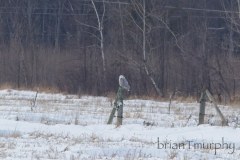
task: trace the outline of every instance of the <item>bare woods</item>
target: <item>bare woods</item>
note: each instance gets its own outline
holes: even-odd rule
[[[222,97],[235,98],[240,89],[240,51],[240,16],[239,11],[240,5],[238,0],[156,0],[0,0],[0,84],[8,83],[16,87],[25,87],[32,88],[38,86],[55,88],[72,93],[102,94],[117,90],[117,81],[119,74],[124,74],[127,78],[132,87],[132,93],[145,95],[152,94],[167,96],[175,91],[184,95],[197,96],[206,87],[215,95]]]

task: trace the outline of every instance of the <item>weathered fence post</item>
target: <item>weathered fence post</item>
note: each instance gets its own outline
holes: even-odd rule
[[[216,102],[214,98],[208,90],[207,89],[203,91],[200,98],[200,107],[199,118],[199,122],[198,126],[199,125],[204,123],[205,110],[206,102],[207,98],[211,103],[213,103],[217,113],[220,117],[222,122],[222,126],[227,126],[228,124],[225,118],[222,113],[218,107]]]
[[[216,110],[221,119],[222,123],[222,126],[227,126],[228,124],[225,118],[222,113],[218,107],[216,102],[214,98],[208,90],[206,90],[206,95],[207,95],[209,100],[210,100],[211,103],[213,103]]]
[[[197,125],[204,124],[205,109],[206,103],[206,94],[204,90],[201,94],[200,101],[200,105],[199,120],[199,124]]]
[[[120,124],[118,125],[122,125],[123,105],[123,88],[120,86],[118,89],[117,96],[114,102],[114,106],[109,117],[108,123],[106,124],[111,124],[113,120],[116,110],[118,111],[117,120],[117,125]]]
[[[116,107],[113,107],[113,108],[110,114],[107,124],[112,124],[113,119],[116,111]]]
[[[117,104],[116,105],[118,114],[117,115],[117,126],[118,126],[122,125],[123,113],[123,91],[124,91],[122,87],[119,87],[117,95]]]
[[[35,108],[37,98],[38,94],[38,90],[37,90],[34,100],[32,102],[31,106],[31,110],[32,112],[34,107]]]
[[[172,104],[172,100],[175,94],[175,90],[170,96],[170,99],[168,109],[168,114],[170,114],[171,104]]]

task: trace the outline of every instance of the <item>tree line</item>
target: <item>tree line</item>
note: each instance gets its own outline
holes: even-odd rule
[[[240,28],[240,5],[238,0],[156,0],[7,0],[0,0],[0,84],[8,83],[17,88],[25,87],[32,88],[37,86],[44,87],[51,87],[71,93],[84,93],[100,95],[117,90],[118,84],[118,76],[123,73],[129,81],[132,94],[143,95],[150,95],[155,94],[165,97],[177,91],[186,96],[198,96],[203,88],[208,88],[212,93],[221,97],[235,98],[240,90],[239,78],[240,56],[239,52],[240,46],[239,40]]]

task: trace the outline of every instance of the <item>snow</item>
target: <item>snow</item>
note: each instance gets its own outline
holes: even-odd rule
[[[229,124],[227,127],[217,126],[220,122],[220,118],[216,115],[214,107],[210,104],[207,104],[206,113],[206,124],[197,126],[198,119],[199,105],[197,102],[192,103],[172,102],[171,112],[168,115],[168,102],[163,102],[151,100],[143,100],[137,99],[124,101],[124,114],[123,125],[117,128],[113,125],[106,125],[108,117],[112,108],[111,104],[114,100],[104,97],[99,97],[68,95],[58,94],[38,93],[36,104],[32,111],[30,110],[37,92],[30,91],[0,90],[0,159],[87,159],[148,159],[152,160],[159,159],[240,159],[240,130],[238,122],[240,109],[229,106],[220,106],[220,108],[228,120]],[[227,148],[226,145],[218,149],[212,148],[196,148],[195,144],[222,144],[223,140],[226,144],[234,144],[235,148]],[[181,144],[186,144],[186,148],[171,149],[174,144]],[[166,144],[166,148],[161,147]]]

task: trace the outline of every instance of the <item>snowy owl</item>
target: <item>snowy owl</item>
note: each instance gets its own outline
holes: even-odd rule
[[[123,88],[128,91],[130,91],[130,87],[127,80],[126,79],[123,75],[120,75],[119,78],[119,85]]]

